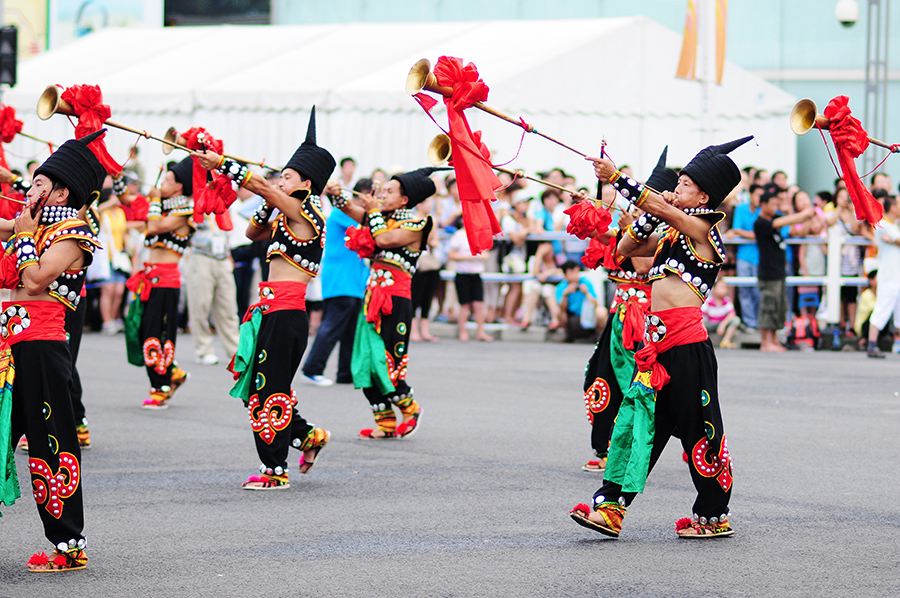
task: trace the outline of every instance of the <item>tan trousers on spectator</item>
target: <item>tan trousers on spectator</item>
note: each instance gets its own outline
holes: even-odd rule
[[[226,360],[230,359],[236,351],[238,343],[239,325],[237,316],[236,293],[232,262],[228,259],[219,260],[193,253],[188,256],[184,265],[184,285],[187,289],[187,294],[191,333],[194,341],[195,355],[199,358],[205,355],[214,354],[212,346],[213,334],[209,326],[210,317],[214,325],[226,352]]]

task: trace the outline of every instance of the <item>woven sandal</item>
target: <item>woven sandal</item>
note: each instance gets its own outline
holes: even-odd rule
[[[582,470],[585,471],[595,473],[604,473],[607,459],[601,458],[597,460],[591,460],[587,462],[582,466]]]
[[[364,428],[366,429],[361,429],[358,435],[358,438],[365,439],[381,440],[386,439],[393,439],[398,437],[396,432],[387,432],[378,428]],[[385,435],[381,436],[375,436],[373,435],[376,430],[379,430]]]
[[[415,410],[412,414],[410,419],[402,422],[397,426],[396,431],[397,436],[403,438],[413,435],[418,429],[418,424],[421,417],[422,409],[417,403],[413,402],[415,406]]]
[[[167,409],[168,407],[167,401],[169,396],[166,392],[158,391],[151,391],[150,398],[144,400],[142,407],[143,409],[158,410]]]
[[[696,522],[689,518],[682,518],[677,521],[675,530],[677,535],[682,538],[695,539],[703,539],[732,536],[735,532],[730,526],[726,518],[723,517],[720,522],[703,524]]]
[[[167,395],[167,399],[171,398],[175,393],[189,378],[190,374],[176,365],[173,369],[170,381],[170,386]]]
[[[86,425],[81,425],[76,427],[76,433],[79,445],[81,450],[85,450],[90,449],[91,445],[90,433]]]
[[[27,564],[28,572],[61,572],[85,569],[88,559],[83,549],[74,548],[63,552],[54,549],[49,556],[42,552],[32,555]]]
[[[304,475],[312,468],[317,461],[319,453],[325,446],[330,439],[330,432],[320,428],[313,428],[309,433],[304,441],[299,448],[303,453],[299,460],[299,472]]]
[[[582,503],[573,508],[570,512],[570,517],[577,523],[582,526],[600,533],[614,538],[618,537],[621,531],[622,523],[626,509],[617,503],[612,503],[604,502],[594,507],[594,512],[600,514],[604,520],[602,523],[590,519],[590,507]]]
[[[260,473],[260,475],[254,475],[249,477],[247,481],[242,484],[242,488],[246,490],[261,491],[288,489],[290,486],[287,472],[281,475]]]

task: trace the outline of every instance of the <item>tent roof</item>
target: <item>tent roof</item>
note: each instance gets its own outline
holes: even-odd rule
[[[190,113],[196,110],[306,111],[314,103],[323,111],[349,110],[409,113],[421,110],[402,89],[407,72],[415,61],[426,56],[434,62],[442,53],[474,62],[491,89],[488,105],[522,114],[579,114],[603,116],[699,117],[702,91],[699,83],[673,79],[681,36],[645,17],[609,19],[411,23],[367,23],[291,26],[234,26],[149,29],[105,29],[21,63],[18,86],[6,93],[6,101],[22,110],[31,108],[46,84],[99,84],[114,113]],[[709,102],[717,118],[750,119],[787,114],[794,101],[788,93],[727,62],[723,86],[715,86]]]

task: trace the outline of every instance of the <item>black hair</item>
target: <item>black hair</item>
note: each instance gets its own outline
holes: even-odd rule
[[[884,189],[878,188],[871,191],[873,197],[877,200],[882,200],[889,196],[889,192]]]
[[[767,189],[760,198],[760,205],[768,203],[772,200],[777,198],[777,191]]]
[[[372,179],[368,178],[360,178],[353,187],[353,191],[360,193],[367,194],[371,192],[373,188],[373,183]]]
[[[343,158],[340,161],[340,167],[342,168],[346,162],[351,162],[355,165],[356,164],[355,160],[351,157],[348,156]]]
[[[568,260],[562,264],[561,268],[564,272],[569,271],[574,269],[581,270],[581,265],[577,262],[573,260]]]
[[[764,189],[764,187],[760,185],[754,183],[749,186],[748,191],[751,195],[757,191],[757,190]]]
[[[547,197],[553,196],[559,199],[559,193],[554,189],[546,189],[541,193],[540,198],[542,204]]]
[[[886,194],[882,200],[883,207],[885,212],[889,211],[897,201],[897,197]]]
[[[874,184],[878,176],[887,176],[887,174],[883,172],[876,172],[871,176],[870,180],[870,184]]]

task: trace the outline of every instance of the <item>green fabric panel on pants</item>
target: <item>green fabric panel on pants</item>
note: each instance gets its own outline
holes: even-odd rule
[[[384,341],[375,329],[374,325],[366,320],[365,310],[361,310],[358,319],[352,354],[351,369],[355,388],[362,388],[377,387],[382,394],[387,394],[394,391],[395,387],[389,376]]]
[[[127,355],[127,361],[132,365],[139,366],[144,366],[143,348],[140,338],[140,329],[144,308],[144,302],[137,298],[130,303],[124,324]]]

